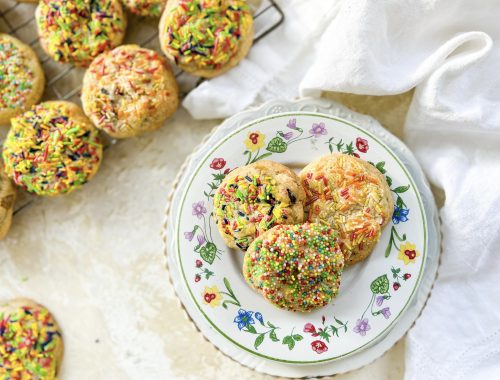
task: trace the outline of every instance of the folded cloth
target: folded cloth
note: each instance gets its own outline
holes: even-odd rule
[[[426,307],[414,328],[407,334],[406,379],[499,379],[500,374],[500,261],[498,254],[500,243],[500,90],[500,2],[496,0],[471,1],[465,0],[401,0],[287,1],[281,0],[286,16],[285,26],[255,46],[249,59],[226,76],[207,82],[186,99],[185,105],[195,117],[223,117],[268,97],[292,97],[298,94],[318,95],[323,91],[336,91],[374,95],[396,94],[417,87],[405,126],[406,140],[417,156],[430,180],[445,191],[446,201],[440,212],[443,237],[442,262],[434,289]]]

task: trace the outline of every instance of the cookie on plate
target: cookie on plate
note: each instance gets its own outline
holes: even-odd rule
[[[136,14],[140,16],[153,17],[160,17],[165,7],[167,0],[123,0],[124,5],[131,11],[129,12]]]
[[[13,210],[16,197],[16,193],[15,188],[10,179],[5,172],[3,162],[0,161],[0,240],[4,238],[7,234],[10,228],[12,221]]]
[[[337,232],[329,226],[315,223],[307,223],[300,225],[279,225],[266,232],[255,240],[250,246],[244,257],[243,273],[247,282],[273,304],[281,308],[294,311],[306,312],[326,305],[337,295],[344,266],[344,257],[337,239]]]
[[[253,38],[253,17],[245,0],[170,0],[161,18],[159,30],[161,47],[165,54],[183,70],[192,74],[207,78],[212,78],[225,72],[238,64],[247,54],[252,44]]]
[[[45,83],[45,76],[37,56],[31,48],[17,39],[7,34],[0,33],[0,125],[8,124],[11,118],[16,116],[39,101],[43,94]]]
[[[0,366],[0,379],[36,379],[51,380],[55,379],[62,360],[64,348],[61,331],[55,319],[46,308],[28,299],[16,299],[0,306],[0,351],[2,362]]]
[[[332,154],[321,158],[306,166],[299,175],[307,196],[307,221],[328,224],[338,231],[342,248],[346,255],[347,264],[351,265],[364,259],[369,256],[379,239],[383,229],[391,219],[394,205],[390,189],[384,176],[373,166],[364,160],[346,154]]]
[[[102,158],[102,146],[98,137],[98,131],[84,114],[80,107],[72,103],[63,101],[49,101],[35,106],[30,110],[12,120],[12,125],[4,143],[3,154],[6,172],[15,184],[30,192],[40,195],[51,196],[68,193],[80,187],[92,178],[98,169]]]
[[[120,138],[135,136],[143,132],[157,129],[175,112],[178,106],[178,87],[174,76],[166,60],[153,50],[142,48],[136,45],[123,45],[101,55],[94,60],[84,76],[82,92],[82,102],[84,111],[97,128],[103,130],[113,137]]]
[[[214,215],[217,226],[226,244],[230,247],[245,250],[255,238],[276,225],[302,223],[304,216],[304,210],[305,194],[295,173],[285,166],[275,162],[263,160],[234,170],[228,174],[216,191],[214,198]]]
[[[41,0],[36,10],[36,19],[41,45],[49,56],[56,61],[64,63],[69,63],[79,66],[87,67],[96,56],[121,44],[124,37],[126,26],[126,18],[119,0],[80,0],[76,1],[56,0]]]

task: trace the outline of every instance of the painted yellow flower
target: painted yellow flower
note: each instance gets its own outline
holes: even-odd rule
[[[420,256],[420,253],[416,250],[416,245],[409,242],[405,242],[404,244],[401,244],[400,249],[398,255],[398,259],[399,259],[403,261],[405,265],[415,262],[416,258],[416,257]]]
[[[250,132],[247,137],[247,138],[244,143],[248,150],[252,152],[254,152],[261,148],[265,145],[265,135],[259,132],[255,131],[256,132]]]
[[[212,286],[214,287],[207,287],[207,285],[202,293],[203,301],[206,304],[212,306],[210,307],[215,307],[220,305],[222,300],[222,296],[219,291],[216,285]]]

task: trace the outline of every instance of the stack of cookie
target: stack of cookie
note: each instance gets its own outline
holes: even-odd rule
[[[157,129],[177,111],[179,103],[179,89],[168,60],[185,71],[201,77],[209,78],[222,74],[238,64],[250,50],[253,34],[253,19],[246,0],[169,0],[132,0],[122,2],[130,12],[142,16],[161,17],[159,32],[161,47],[166,57],[152,50],[135,45],[122,45],[127,26],[127,17],[120,0],[40,0],[35,13],[40,44],[50,58],[58,62],[86,68],[81,94],[83,110],[78,105],[65,101],[51,101],[38,104],[44,92],[45,80],[43,69],[34,51],[19,40],[6,34],[0,34],[0,125],[12,123],[3,148],[5,172],[14,184],[29,192],[43,196],[67,194],[80,187],[92,178],[100,166],[103,148],[97,130],[103,131],[113,138],[126,138]],[[10,226],[15,193],[9,180],[0,182],[0,239],[4,237]],[[4,177],[4,167],[0,164],[0,180]]]
[[[229,247],[238,248],[245,252],[243,274],[247,282],[270,302],[281,308],[294,311],[309,311],[326,305],[338,294],[342,272],[345,266],[352,265],[365,259],[373,250],[384,228],[390,220],[394,205],[390,189],[383,175],[369,163],[353,156],[342,154],[331,154],[309,164],[297,176],[292,170],[276,162],[261,161],[237,169],[228,174],[217,190],[214,199],[214,217],[222,238]]]

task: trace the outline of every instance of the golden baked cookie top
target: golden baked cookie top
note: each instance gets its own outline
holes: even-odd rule
[[[253,21],[248,4],[243,0],[180,0],[178,6],[170,10],[167,8],[166,12],[170,12],[165,22],[163,31],[167,36],[165,49],[174,59],[177,64],[183,65],[187,64],[195,66],[199,69],[219,69],[228,63],[238,52],[242,30],[247,30]]]
[[[121,4],[118,0],[78,0],[74,1],[60,0],[41,0],[38,6],[36,14],[37,23],[42,45],[51,57],[57,61],[71,63],[80,66],[88,66],[94,58],[103,52],[111,49],[121,43],[126,27],[126,21]]]
[[[6,172],[15,183],[28,191],[41,195],[56,195],[62,193],[68,193],[84,184],[94,175],[98,168],[102,157],[102,146],[99,140],[97,131],[87,118],[79,107],[69,102],[55,101],[42,103],[12,120],[12,126],[4,143],[3,154]]]
[[[344,257],[337,242],[337,232],[330,227],[315,223],[300,225],[281,225],[275,227],[254,241],[245,255],[243,272],[246,280],[255,288],[262,293],[266,299],[281,308],[296,311],[307,311],[327,305],[337,295],[340,284],[340,278],[344,265]]]
[[[35,78],[35,74],[31,67],[26,60],[29,59],[21,48],[14,43],[11,37],[4,34],[0,34],[0,110],[7,109],[23,108],[26,101],[32,91]]]
[[[82,100],[85,112],[98,127],[113,135],[120,134],[121,130],[127,130],[140,129],[140,126],[149,120],[154,123],[158,118],[162,119],[163,109],[167,107],[166,102],[175,102],[174,110],[177,104],[177,86],[166,61],[153,50],[142,48],[136,45],[124,45],[103,54],[96,58],[89,68],[84,80],[84,87],[82,93]],[[171,77],[170,81],[167,76]]]
[[[307,220],[311,222],[319,222],[332,226],[339,231],[340,237],[347,250],[363,250],[365,246],[378,241],[383,227],[390,221],[393,205],[390,190],[383,176],[370,164],[358,158],[342,154],[332,154],[315,161],[302,170],[300,177],[307,196]]]
[[[50,380],[56,378],[56,373],[62,351],[62,339],[57,323],[47,309],[39,305],[27,306],[18,306],[14,311],[3,311],[0,307],[0,353],[2,364],[0,368],[0,379],[39,379]]]
[[[283,165],[269,161],[260,161],[253,164],[237,169],[228,175],[216,191],[214,199],[214,216],[219,229],[225,238],[226,242],[245,251],[254,238],[278,224],[291,224],[303,221],[303,204],[305,195],[295,174]]]

